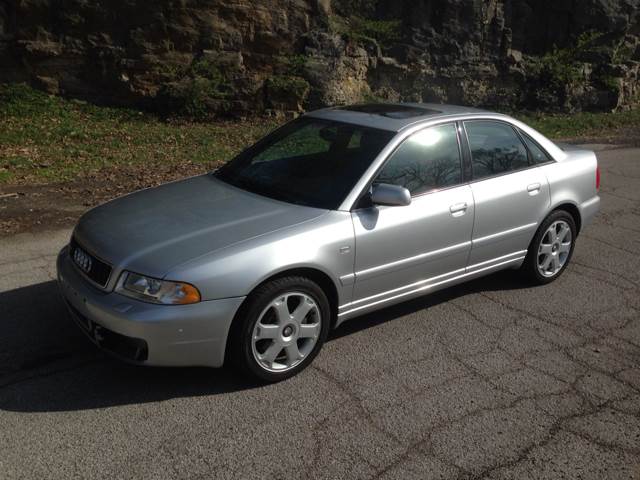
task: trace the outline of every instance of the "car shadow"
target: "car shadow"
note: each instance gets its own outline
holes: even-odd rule
[[[144,367],[125,364],[103,353],[89,341],[69,317],[55,281],[51,281],[0,293],[0,327],[3,333],[0,337],[0,410],[29,412],[72,411],[160,401],[175,398],[214,395],[262,387],[229,369]],[[385,323],[467,294],[488,291],[518,289],[526,287],[512,271],[506,271],[386,308],[345,323],[330,334],[329,342]]]

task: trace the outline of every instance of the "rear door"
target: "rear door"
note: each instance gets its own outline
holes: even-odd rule
[[[524,256],[540,220],[548,209],[550,203],[549,184],[543,172],[529,153],[518,133],[510,124],[498,121],[482,120],[464,121],[470,153],[472,182],[471,187],[475,203],[475,220],[472,238],[472,246],[467,269],[470,272],[509,262]]]
[[[414,134],[402,143],[389,158],[374,182],[401,185],[412,193],[412,204],[403,207],[371,206],[354,210],[352,214],[356,243],[355,280],[353,302],[348,309],[359,309],[396,299],[464,272],[470,249],[474,206],[470,185],[463,184],[462,159],[456,123],[451,123],[425,129]]]

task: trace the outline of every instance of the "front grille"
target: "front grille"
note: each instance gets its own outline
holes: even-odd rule
[[[71,315],[76,322],[95,344],[101,348],[126,361],[138,363],[146,361],[148,357],[148,346],[145,340],[126,336],[112,331],[92,321],[85,316],[72,305],[67,302]]]
[[[89,252],[81,246],[78,243],[73,237],[70,243],[70,256],[72,261],[79,270],[87,277],[98,285],[104,288],[107,284],[111,275],[112,267]]]

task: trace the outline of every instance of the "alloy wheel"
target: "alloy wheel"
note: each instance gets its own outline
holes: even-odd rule
[[[558,220],[550,225],[542,237],[538,248],[537,263],[538,270],[542,276],[549,278],[555,276],[562,270],[570,254],[573,240],[571,228],[567,222],[563,220]]]
[[[262,368],[270,372],[284,372],[293,368],[305,359],[313,350],[320,336],[322,324],[322,319],[317,303],[310,295],[300,292],[290,292],[276,296],[261,313],[253,329],[252,338],[252,352],[255,360]]]

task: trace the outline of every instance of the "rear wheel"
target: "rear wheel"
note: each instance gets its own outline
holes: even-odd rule
[[[573,253],[577,232],[574,219],[571,214],[563,210],[558,210],[551,213],[542,223],[532,241],[521,270],[535,283],[540,284],[550,283],[559,277],[567,267]]]
[[[235,366],[262,381],[277,382],[293,376],[308,366],[318,353],[328,333],[330,320],[330,309],[328,300],[322,289],[312,281],[304,277],[284,277],[267,283],[257,288],[249,297],[239,313],[231,333],[229,355]]]

